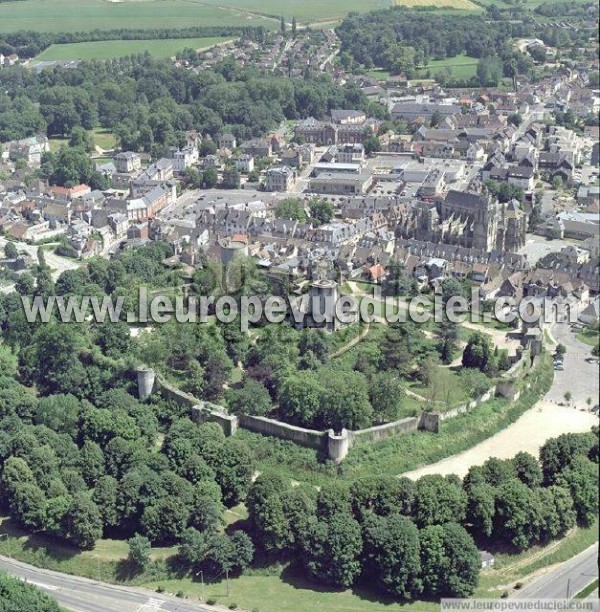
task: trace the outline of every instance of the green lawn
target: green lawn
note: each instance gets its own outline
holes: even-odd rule
[[[418,74],[422,76],[429,72],[432,76],[440,72],[446,73],[453,78],[468,78],[475,76],[477,67],[478,59],[462,54],[454,57],[441,60],[430,60],[427,66],[418,70]]]
[[[369,77],[382,81],[387,81],[390,77],[392,73],[388,71],[381,69],[374,69],[370,70],[367,70],[366,73]]]
[[[0,3],[0,32],[27,30],[50,32],[84,31],[117,29],[129,27],[137,29],[168,28],[183,28],[195,25],[204,26],[263,26],[273,28],[278,27],[277,21],[240,10],[231,10],[218,7],[218,2],[213,6],[203,3],[184,0],[125,0],[120,2],[105,0],[24,0],[17,2]]]
[[[577,339],[582,342],[590,346],[597,346],[599,343],[599,333],[597,329],[593,329],[585,328],[581,332],[577,333]]]
[[[115,136],[109,131],[103,128],[99,127],[90,131],[93,137],[95,144],[103,149],[107,150],[111,150],[115,148],[117,142]]]
[[[89,131],[93,138],[96,145],[106,150],[113,150],[116,146],[117,142],[115,136],[109,131],[101,127],[97,127]],[[53,152],[57,151],[61,146],[65,146],[68,144],[69,138],[65,137],[55,137],[49,139],[50,149]],[[101,160],[96,160],[94,161],[98,162]]]
[[[153,57],[166,58],[174,56],[178,52],[186,48],[200,49],[207,48],[230,39],[221,37],[202,38],[163,39],[157,40],[117,40],[86,42],[66,44],[56,44],[51,46],[35,58],[37,61],[50,60],[70,60],[75,59],[88,60],[93,59],[100,60],[111,59],[139,53],[149,52]]]

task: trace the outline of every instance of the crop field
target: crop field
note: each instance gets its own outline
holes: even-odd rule
[[[426,67],[419,69],[418,73],[422,77],[428,70],[431,75],[441,72],[447,73],[450,76],[456,78],[467,78],[475,76],[478,62],[478,58],[475,58],[462,54],[454,57],[441,60],[430,60]]]
[[[181,28],[193,26],[232,26],[261,25],[267,27],[278,27],[277,21],[234,8],[235,3],[230,7],[218,8],[220,3],[210,4],[182,0],[24,0],[17,2],[0,3],[0,32],[27,30],[46,32],[70,32],[127,28],[138,29],[165,28]]]
[[[389,7],[391,3],[387,0],[206,0],[207,4],[243,10],[249,13],[279,19],[283,16],[289,23],[294,16],[299,23],[310,23],[322,21],[330,21],[341,20],[350,12],[364,12]]]
[[[215,45],[230,39],[217,37],[212,38],[155,39],[151,40],[121,40],[99,41],[52,45],[38,56],[35,61],[62,60],[73,60],[77,59],[86,60],[92,59],[103,60],[141,53],[148,51],[152,56],[160,58],[167,58],[186,48],[201,49]]]
[[[469,0],[393,0],[394,5],[402,6],[410,8],[413,7],[434,6],[441,9],[448,8],[459,10],[474,11],[478,11],[482,10],[481,7]]]

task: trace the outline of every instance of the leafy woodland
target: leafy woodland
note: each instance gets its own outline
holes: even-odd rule
[[[0,298],[0,507],[24,528],[90,550],[101,537],[129,539],[130,566],[160,576],[205,573],[213,577],[240,572],[254,564],[294,561],[317,581],[343,588],[363,582],[400,599],[470,595],[478,582],[479,548],[518,550],[559,537],[577,524],[588,525],[598,512],[598,432],[563,436],[545,443],[538,459],[523,453],[508,461],[491,460],[470,470],[466,478],[426,476],[416,482],[396,477],[367,477],[324,484],[320,490],[308,485],[293,487],[287,478],[266,472],[254,481],[256,450],[243,436],[225,437],[218,425],[192,423],[187,409],[155,393],[145,403],[138,400],[134,367],[142,360],[199,397],[226,403],[234,413],[272,414],[297,423],[336,428],[360,426],[397,417],[403,410],[402,376],[411,376],[416,363],[427,373],[428,363],[454,336],[452,329],[440,333],[440,344],[428,342],[419,327],[393,325],[340,361],[332,357],[336,344],[315,329],[300,333],[285,325],[257,327],[247,336],[234,324],[162,325],[133,339],[125,322],[97,324],[26,323],[20,303],[21,295],[122,295],[134,310],[135,289],[141,282],[164,292],[175,291],[181,281],[178,271],[164,268],[161,261],[171,253],[164,244],[124,252],[112,260],[93,259],[82,269],[66,271],[53,283],[42,254],[33,275],[23,274],[13,293]],[[472,394],[502,367],[502,357],[482,334],[472,335],[462,358]],[[178,552],[168,566],[155,566],[149,555],[153,546],[178,545]],[[224,509],[245,501],[250,518],[225,530]],[[239,292],[267,289],[245,262]],[[193,281],[196,286],[211,282],[208,264]],[[241,382],[224,386],[240,363],[244,369]]]
[[[213,70],[196,74],[173,66],[170,62],[153,60],[148,54],[109,61],[84,63],[76,70],[55,70],[39,73],[19,68],[1,71],[0,79],[3,92],[0,96],[0,142],[44,132],[51,136],[69,136],[75,127],[91,129],[99,125],[113,132],[123,148],[150,152],[156,157],[168,152],[168,146],[184,144],[185,130],[194,129],[204,135],[215,136],[224,131],[231,131],[240,139],[263,135],[286,119],[297,119],[312,116],[319,118],[332,108],[368,108],[368,103],[356,87],[335,85],[327,75],[319,75],[302,80],[263,75],[253,68],[240,68],[225,60]]]

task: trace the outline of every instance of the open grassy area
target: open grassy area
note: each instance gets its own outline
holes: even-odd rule
[[[277,21],[239,9],[219,8],[220,2],[214,2],[214,6],[204,3],[181,0],[126,0],[122,1],[96,0],[25,0],[17,2],[0,3],[0,32],[23,30],[58,32],[103,30],[125,28],[147,29],[158,28],[184,28],[192,25],[213,26],[233,26],[260,25],[272,28],[278,27]]]
[[[125,562],[128,552],[128,543],[124,540],[103,539],[98,541],[94,549],[90,551],[82,551],[59,539],[52,538],[43,533],[30,533],[9,517],[0,517],[0,554],[15,558],[26,563],[65,573],[113,582],[120,577],[127,578],[127,566]],[[165,547],[163,548],[154,548],[152,556],[155,560],[168,558],[176,553],[176,547]]]
[[[330,612],[433,612],[440,609],[439,603],[429,602],[399,603],[363,589],[353,589],[339,590],[309,581],[305,571],[293,568],[286,567],[271,575],[257,575],[247,574],[229,580],[229,593],[228,597],[226,580],[204,585],[204,599],[216,600],[217,604],[228,607],[234,604],[246,610],[256,610],[262,612],[312,612],[319,610]],[[198,602],[202,596],[202,584],[183,577],[183,580],[155,581],[142,585],[154,590],[160,586],[172,594],[182,590],[190,600]]]
[[[94,59],[99,60],[110,59],[147,52],[155,57],[162,58],[172,57],[178,52],[186,48],[200,49],[207,48],[228,40],[228,38],[218,37],[201,38],[164,39],[154,40],[122,40],[100,41],[52,45],[36,57],[36,61],[61,60],[71,60],[75,59],[86,60]]]
[[[477,67],[478,59],[462,54],[454,57],[441,60],[430,60],[427,66],[419,69],[418,74],[422,76],[428,72],[432,75],[441,72],[449,75],[454,78],[468,78],[475,76]]]
[[[117,142],[115,136],[109,131],[100,127],[98,127],[88,131],[93,136],[94,144],[105,150],[113,150],[116,146]],[[68,144],[69,138],[65,137],[55,137],[49,139],[50,150],[53,152],[57,151],[61,146],[65,146]],[[100,160],[94,160],[99,163],[100,163]],[[112,160],[112,157],[108,159]]]

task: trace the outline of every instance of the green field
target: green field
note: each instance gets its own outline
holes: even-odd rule
[[[117,142],[115,137],[112,133],[101,127],[98,127],[88,131],[92,135],[95,145],[105,150],[113,150],[116,146]],[[49,139],[50,149],[53,152],[57,151],[59,148],[68,144],[69,138],[67,137],[55,137]]]
[[[478,59],[462,54],[454,57],[441,60],[430,60],[426,67],[419,69],[418,74],[422,76],[428,71],[432,76],[439,72],[443,72],[454,78],[468,78],[475,76],[477,67]]]
[[[158,28],[182,28],[194,26],[237,26],[260,25],[268,27],[278,27],[278,21],[239,10],[234,10],[192,1],[180,0],[130,0],[120,1],[98,0],[26,0],[17,2],[0,3],[0,32],[23,30],[30,30],[46,32],[70,32],[127,28],[141,29]]]
[[[329,0],[325,2],[321,0],[233,0],[205,0],[201,2],[182,0],[25,0],[17,2],[0,3],[0,32],[10,32],[20,30],[30,30],[46,32],[70,32],[127,28],[143,29],[160,28],[183,28],[193,26],[264,26],[277,29],[282,15],[289,21],[295,16],[300,23],[336,21],[343,19],[351,10],[364,12],[389,6],[389,0]]]
[[[186,48],[200,49],[210,47],[230,39],[214,37],[216,38],[196,38],[145,40],[121,40],[99,41],[52,45],[38,56],[35,61],[50,60],[68,60],[79,59],[83,60],[94,59],[100,60],[111,59],[134,54],[149,52],[152,56],[160,58],[167,58]]]
[[[350,12],[365,12],[389,7],[391,3],[387,0],[270,0],[223,0],[206,0],[207,4],[244,10],[251,14],[262,15],[279,19],[282,15],[288,22],[295,16],[299,23],[307,23],[342,19]]]
[[[434,6],[437,8],[448,8],[457,10],[478,11],[483,10],[478,5],[468,0],[393,0],[394,5],[403,6],[409,8],[429,6]]]

